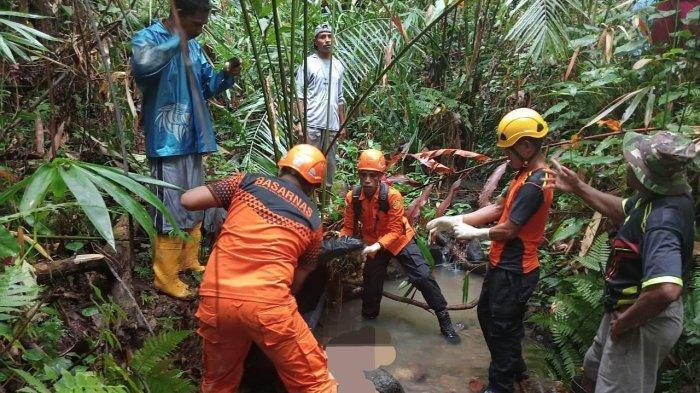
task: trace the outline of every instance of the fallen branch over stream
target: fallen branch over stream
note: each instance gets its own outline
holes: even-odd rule
[[[395,301],[412,305],[419,307],[427,311],[431,311],[430,307],[426,303],[412,299],[396,295],[386,291],[382,291],[383,296]],[[456,305],[448,305],[446,309],[454,311],[455,310],[463,310],[475,308],[479,301],[479,297],[469,302]],[[361,282],[348,280],[341,280],[342,283],[362,288],[363,286]]]

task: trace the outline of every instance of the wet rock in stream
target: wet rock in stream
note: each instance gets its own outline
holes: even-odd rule
[[[404,393],[405,391],[401,385],[389,372],[382,368],[378,368],[378,369],[370,371],[364,371],[365,377],[369,380],[374,384],[376,390],[380,393]]]

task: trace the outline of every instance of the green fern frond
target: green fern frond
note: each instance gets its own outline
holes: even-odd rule
[[[603,311],[603,281],[597,272],[586,274],[579,274],[565,277],[561,280],[556,294],[550,298],[553,312],[542,312],[532,315],[530,321],[546,329],[550,332],[554,344],[544,347],[536,354],[547,366],[548,371],[555,380],[568,380],[579,372],[583,357],[595,334]],[[593,263],[607,257],[606,244],[598,238],[586,257],[590,257]]]
[[[530,55],[537,59],[542,59],[546,55],[559,56],[565,53],[568,45],[568,37],[566,31],[567,21],[570,16],[574,15],[574,11],[579,12],[580,6],[576,0],[527,0],[519,3],[513,13],[519,16],[505,38],[515,41],[518,49],[527,47]],[[522,9],[522,13],[518,12]]]
[[[86,392],[101,393],[127,393],[127,389],[123,386],[115,386],[105,385],[103,381],[93,372],[89,371],[77,371],[74,375],[65,370],[61,370],[62,378],[54,385],[55,393],[82,393]]]
[[[186,338],[193,332],[186,330],[184,331],[171,331],[150,337],[145,341],[144,346],[135,352],[132,361],[132,368],[138,373],[143,376],[147,375]]]
[[[146,377],[147,384],[151,393],[192,393],[196,391],[196,386],[190,381],[182,377],[184,373],[180,370],[172,370],[172,361],[168,360],[163,360],[155,365]]]
[[[12,369],[15,373],[19,375],[29,386],[24,387],[18,390],[18,392],[27,393],[50,393],[50,390],[37,378],[33,375],[23,370],[17,369]]]
[[[24,309],[35,301],[39,293],[40,287],[37,283],[33,273],[29,264],[24,262],[20,262],[14,265],[6,267],[4,272],[0,276],[0,321],[12,321],[18,318]]]
[[[587,253],[583,256],[576,259],[580,264],[593,271],[601,271],[605,268],[610,251],[610,246],[607,235],[604,233],[597,236]]]

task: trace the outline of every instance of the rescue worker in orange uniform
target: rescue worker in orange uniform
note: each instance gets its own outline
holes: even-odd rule
[[[436,314],[442,335],[452,344],[458,344],[461,340],[453,327],[449,314],[446,309],[447,303],[438,285],[414,240],[415,231],[404,216],[403,197],[398,191],[380,182],[388,165],[381,151],[373,149],[363,151],[360,155],[357,167],[361,181],[361,185],[348,192],[345,199],[344,224],[339,236],[359,236],[367,245],[362,252],[366,259],[363,274],[362,316],[366,319],[374,319],[379,315],[384,279],[390,258],[395,257],[405,270],[411,283],[421,292],[427,303]]]
[[[506,114],[499,123],[497,131],[497,146],[504,149],[512,167],[519,171],[495,203],[468,214],[442,217],[430,221],[427,225],[432,234],[441,231],[453,231],[457,239],[470,239],[491,240],[490,259],[489,267],[485,276],[477,310],[479,322],[491,355],[487,392],[513,392],[515,381],[520,382],[528,378],[527,369],[522,356],[521,340],[524,336],[523,319],[527,302],[534,291],[539,278],[538,248],[542,241],[553,196],[552,188],[546,188],[545,155],[541,149],[543,138],[548,134],[548,125],[536,110],[520,108]],[[490,228],[475,228],[496,221],[497,225]]]
[[[202,392],[236,392],[241,382],[244,360],[253,341],[272,360],[288,392],[335,392],[337,383],[327,369],[327,357],[298,311],[293,295],[314,268],[322,240],[322,224],[317,208],[309,197],[322,182],[327,162],[321,151],[310,145],[293,146],[279,162],[279,177],[247,173],[239,173],[223,180],[189,190],[181,196],[182,205],[191,211],[219,207],[227,209],[228,214],[210,256],[200,289],[200,303],[196,315],[199,320],[198,334],[203,338],[203,362]]]

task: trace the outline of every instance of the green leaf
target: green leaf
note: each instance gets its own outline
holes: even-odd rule
[[[43,359],[45,354],[41,351],[33,348],[28,350],[23,353],[22,358],[28,361],[33,362],[37,362]]]
[[[673,9],[669,10],[665,10],[659,11],[648,16],[648,19],[651,20],[662,18],[665,18],[672,15],[676,14],[677,10],[676,9]]]
[[[415,239],[419,249],[424,258],[428,263],[431,268],[435,268],[435,261],[431,253],[428,245],[426,241],[426,240],[421,237],[416,236]]]
[[[648,95],[648,96],[645,109],[644,122],[644,127],[648,127],[650,123],[653,116],[653,110],[656,96],[654,88],[652,87]]]
[[[99,314],[99,310],[98,307],[94,306],[83,309],[81,312],[82,315],[86,317],[90,317]]]
[[[664,105],[669,102],[673,101],[679,98],[684,97],[687,95],[688,91],[684,89],[685,90],[680,90],[676,91],[668,92],[661,95],[658,100],[658,105]]]
[[[9,59],[11,62],[16,63],[16,61],[14,57],[10,48],[5,41],[2,34],[0,34],[0,49],[7,59]]]
[[[645,87],[626,94],[615,99],[608,107],[603,110],[596,116],[587,123],[582,128],[586,128],[600,120],[604,117],[610,113],[616,108],[631,98],[639,94],[644,94],[651,88]]]
[[[262,11],[262,0],[251,0],[250,2],[255,15],[258,17],[259,17],[263,16]]]
[[[42,165],[31,177],[31,182],[27,187],[20,203],[19,210],[22,212],[36,208],[43,200],[51,183],[55,180],[57,174],[55,167],[48,165]]]
[[[586,47],[591,45],[597,42],[600,35],[596,34],[592,34],[583,37],[572,40],[569,42],[569,46],[574,49],[577,47],[585,46]]]
[[[170,223],[173,228],[179,228],[179,225],[170,211],[157,196],[150,191],[150,190],[133,179],[111,169],[103,166],[86,163],[78,163],[80,167],[88,169],[118,184],[137,195],[150,204],[163,214],[166,220]]]
[[[143,375],[149,373],[157,364],[168,356],[183,340],[193,332],[188,330],[182,331],[175,330],[166,332],[155,336],[149,337],[145,342],[143,347],[135,352],[132,359],[131,365],[136,372]]]
[[[34,36],[42,38],[47,40],[58,41],[57,39],[49,35],[31,27],[15,22],[5,19],[0,18],[0,23],[6,24],[8,26],[12,28],[16,31],[28,38]]]
[[[566,101],[561,101],[548,109],[544,114],[543,117],[546,118],[550,115],[558,113],[569,105],[570,104]]]
[[[39,393],[52,393],[39,379],[23,370],[13,368],[12,370]]]
[[[113,249],[115,249],[115,242],[110,217],[104,201],[100,193],[93,183],[88,179],[81,175],[81,173],[74,165],[70,165],[67,170],[61,165],[59,172],[63,180],[95,228]]]
[[[19,247],[18,243],[16,239],[4,226],[0,225],[0,258],[10,257],[14,257],[18,255],[19,251]]]
[[[581,219],[570,218],[562,222],[558,228],[552,236],[550,240],[551,243],[559,242],[567,239],[579,233],[585,221]]]
[[[7,189],[0,193],[0,205],[5,205],[9,202],[6,201],[20,190],[24,188],[32,179],[32,177],[27,177],[16,183]]]
[[[74,252],[76,252],[83,248],[85,244],[84,242],[76,241],[72,242],[69,242],[65,243],[65,248]]]
[[[134,181],[138,182],[180,191],[185,191],[179,187],[175,185],[156,179],[136,173],[132,172],[128,172],[128,178]],[[101,170],[110,171],[118,176],[127,177],[122,170],[117,168],[105,166],[83,162],[76,163],[80,166],[94,170],[101,169]],[[103,175],[105,178],[110,176]],[[115,181],[119,184],[121,182]]]
[[[126,393],[128,391],[122,386],[112,386],[106,385],[93,371],[84,371],[76,370],[74,375],[66,370],[61,370],[62,377],[54,386],[56,393],[75,393],[79,392],[104,393],[113,393],[122,392]]]
[[[614,54],[626,53],[639,50],[643,48],[646,42],[646,41],[642,40],[638,40],[636,41],[632,41],[620,46],[616,47],[614,51]]]
[[[0,10],[0,15],[9,16],[13,16],[22,18],[35,19],[45,19],[48,17],[46,16],[32,14],[20,12],[10,11],[4,10]]]
[[[152,243],[155,241],[156,231],[150,216],[143,206],[139,203],[120,187],[103,177],[96,175],[92,172],[76,165],[75,169],[88,178],[95,184],[109,194],[113,199],[136,219],[136,220],[147,233]]]
[[[0,321],[12,321],[17,320],[26,306],[32,305],[39,293],[39,288],[31,271],[31,266],[25,262],[19,262],[5,268],[3,274],[0,274]]]
[[[644,94],[638,94],[631,102],[629,106],[626,109],[620,121],[621,124],[627,121],[632,115],[640,103],[642,99],[644,96]]]
[[[464,277],[463,281],[462,290],[462,302],[465,303],[468,301],[469,292],[470,278],[470,273],[468,270]]]

